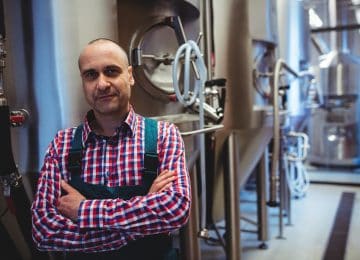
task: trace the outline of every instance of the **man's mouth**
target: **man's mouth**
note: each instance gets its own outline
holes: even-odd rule
[[[98,96],[97,95],[96,100],[103,101],[113,98],[115,95],[113,94],[107,94],[109,95],[104,95]]]

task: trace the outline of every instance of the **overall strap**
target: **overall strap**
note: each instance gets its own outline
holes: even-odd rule
[[[157,121],[149,118],[145,118],[145,146],[144,165],[144,169],[143,184],[148,190],[151,186],[154,180],[157,176],[158,160],[157,148],[158,132]]]
[[[70,174],[79,175],[80,177],[81,172],[82,152],[83,147],[82,142],[82,135],[83,125],[81,124],[76,128],[74,137],[72,139],[71,143],[71,147],[69,153],[68,166],[68,170],[72,173]]]

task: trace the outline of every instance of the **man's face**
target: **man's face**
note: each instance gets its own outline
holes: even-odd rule
[[[129,108],[129,102],[131,91],[134,81],[132,74],[132,68],[128,64],[125,53],[117,46],[113,43],[104,41],[100,41],[89,45],[84,49],[79,59],[79,64],[85,97],[88,103],[93,109],[96,116],[122,116],[128,112]]]

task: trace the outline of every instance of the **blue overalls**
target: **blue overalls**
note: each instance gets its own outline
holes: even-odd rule
[[[110,199],[121,198],[127,200],[134,196],[142,196],[147,194],[152,184],[157,175],[158,160],[157,151],[157,121],[145,117],[145,153],[144,160],[143,181],[143,185],[108,187],[104,185],[98,185],[86,183],[81,179],[81,173],[82,149],[82,133],[83,125],[77,127],[74,138],[71,143],[71,147],[69,155],[69,170],[71,174],[71,179],[68,183],[89,199]],[[111,259],[148,260],[164,260],[177,259],[177,254],[176,250],[172,248],[172,240],[170,236],[166,234],[159,234],[155,235],[150,235],[132,242],[117,250],[104,252],[94,253],[70,252],[66,252],[66,259],[74,259],[78,260],[82,259],[93,260]]]

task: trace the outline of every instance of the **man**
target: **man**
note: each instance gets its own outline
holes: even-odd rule
[[[131,67],[128,63],[127,55],[121,47],[114,42],[106,39],[98,39],[91,42],[83,49],[78,60],[85,98],[92,109],[88,113],[82,125],[76,128],[60,130],[49,145],[39,177],[37,190],[32,207],[33,238],[39,250],[60,251],[68,251],[67,258],[120,259],[165,259],[169,251],[169,233],[182,227],[188,219],[190,204],[190,182],[185,163],[184,144],[177,128],[172,124],[164,122],[155,122],[155,148],[156,158],[155,177],[146,185],[146,167],[144,158],[147,154],[145,147],[150,140],[144,140],[148,129],[145,118],[135,113],[129,102],[134,80]],[[117,188],[126,190],[127,196],[123,195],[122,190],[118,192]],[[79,147],[74,148],[76,141]]]

